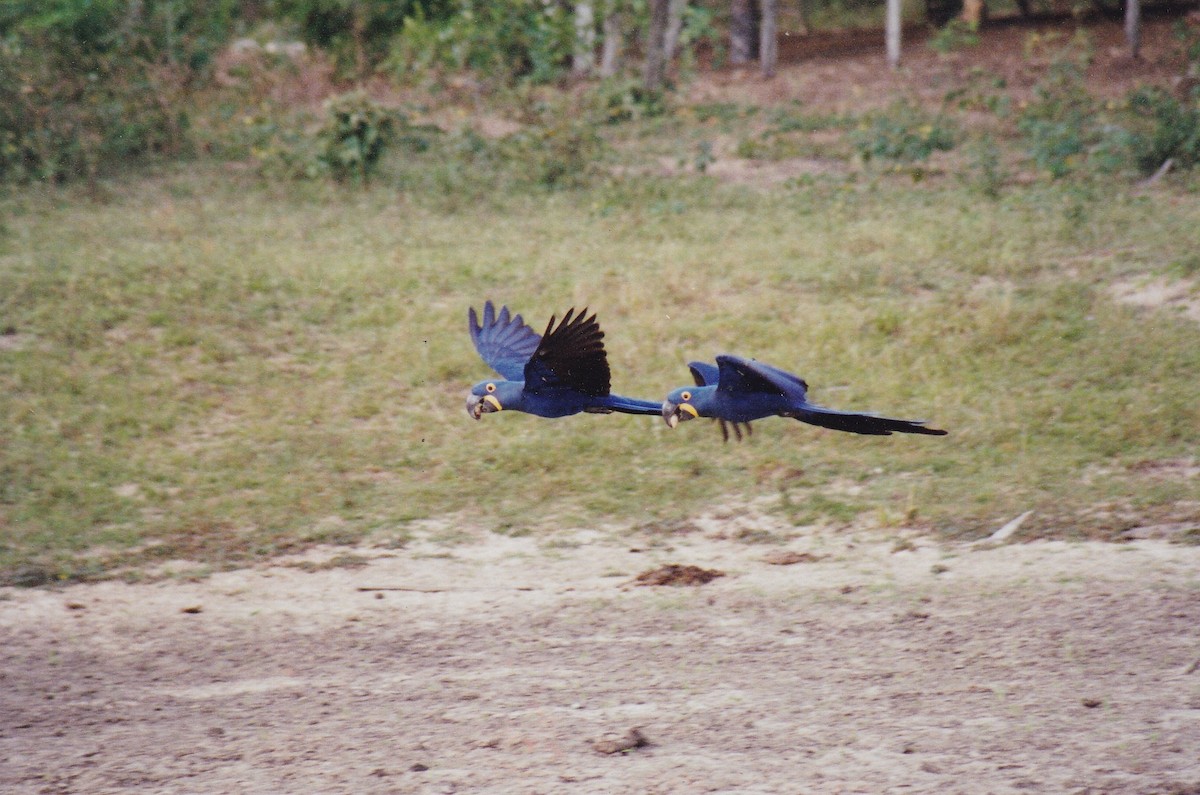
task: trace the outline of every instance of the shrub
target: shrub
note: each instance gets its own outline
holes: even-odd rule
[[[1018,131],[1024,136],[1027,150],[1038,167],[1056,179],[1070,173],[1096,135],[1093,119],[1097,105],[1083,84],[1083,67],[1075,61],[1061,58],[1051,65],[1046,74],[1035,86],[1033,100],[1017,120]]]
[[[388,143],[393,139],[399,119],[397,113],[383,107],[360,90],[331,98],[326,103],[326,123],[318,134],[319,148],[319,159],[338,181],[350,179],[364,182],[369,179]]]
[[[1145,131],[1135,132],[1130,138],[1130,146],[1134,162],[1143,173],[1152,173],[1170,158],[1178,168],[1189,169],[1200,163],[1200,94],[1193,90],[1191,102],[1184,103],[1161,88],[1144,88],[1134,91],[1129,98],[1129,110],[1144,123]]]

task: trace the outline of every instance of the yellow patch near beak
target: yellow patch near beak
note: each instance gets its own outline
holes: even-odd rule
[[[494,411],[499,411],[503,410],[501,403],[493,395],[489,394],[482,397],[483,400],[487,402],[494,407]]]
[[[698,412],[691,404],[687,403],[682,403],[677,407],[681,410],[687,411],[694,418],[699,417]]]

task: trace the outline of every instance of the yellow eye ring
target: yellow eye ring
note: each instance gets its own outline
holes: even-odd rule
[[[493,393],[496,389],[495,383],[488,383],[485,388],[488,393]]]
[[[691,393],[687,391],[683,391],[680,396],[682,400],[687,401],[691,399]]]

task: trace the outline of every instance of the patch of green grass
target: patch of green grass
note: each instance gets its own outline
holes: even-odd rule
[[[1200,327],[1170,314],[1116,305],[1105,288],[1107,281],[1193,258],[1186,244],[1200,217],[1200,197],[1179,191],[1168,202],[1122,190],[1047,184],[1013,188],[984,205],[959,184],[809,183],[755,191],[702,178],[611,178],[582,189],[453,201],[403,167],[385,164],[373,185],[357,190],[317,183],[273,185],[213,168],[113,183],[101,204],[70,192],[28,190],[0,200],[7,230],[0,254],[0,581],[94,578],[129,563],[189,557],[217,569],[310,545],[407,536],[412,521],[454,515],[455,525],[511,532],[567,526],[679,522],[727,500],[779,494],[779,480],[803,472],[790,497],[799,521],[888,511],[954,536],[979,537],[1028,508],[1036,511],[1022,531],[1073,537],[1094,534],[1088,506],[1107,500],[1161,516],[1193,517],[1200,489],[1194,481],[1149,489],[1142,474],[1083,479],[1089,468],[1192,455],[1200,438],[1200,407],[1193,398],[1200,365]],[[753,356],[803,374],[820,404],[927,419],[952,431],[948,438],[850,436],[779,419],[760,422],[748,442],[724,444],[707,422],[669,430],[657,418],[586,415],[551,421],[505,412],[473,423],[462,408],[465,389],[488,374],[465,334],[466,309],[488,298],[511,305],[539,329],[551,313],[586,304],[600,313],[617,393],[655,399],[690,381],[685,362],[725,352]],[[852,497],[833,483],[855,483]]]

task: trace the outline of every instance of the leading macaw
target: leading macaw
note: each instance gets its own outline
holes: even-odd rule
[[[674,428],[679,422],[699,417],[710,417],[719,421],[724,439],[728,439],[727,423],[731,423],[739,442],[743,436],[739,425],[744,425],[748,434],[751,430],[750,422],[770,416],[790,417],[811,424],[836,430],[869,435],[889,435],[895,432],[932,435],[947,435],[945,430],[925,427],[924,421],[895,419],[872,414],[839,411],[809,403],[806,396],[808,385],[801,377],[752,359],[729,355],[716,356],[717,366],[702,362],[688,363],[696,386],[679,388],[671,392],[661,406],[661,413],[670,428]]]
[[[556,418],[584,412],[658,415],[662,409],[658,402],[630,398],[610,393],[610,370],[602,340],[604,336],[593,314],[588,318],[586,308],[577,315],[572,307],[555,327],[556,318],[552,316],[542,337],[533,331],[519,314],[511,315],[505,305],[497,315],[491,300],[484,304],[482,324],[473,307],[469,309],[469,332],[478,354],[503,378],[482,381],[472,387],[466,401],[467,412],[477,421],[486,413],[513,410],[548,418]]]

